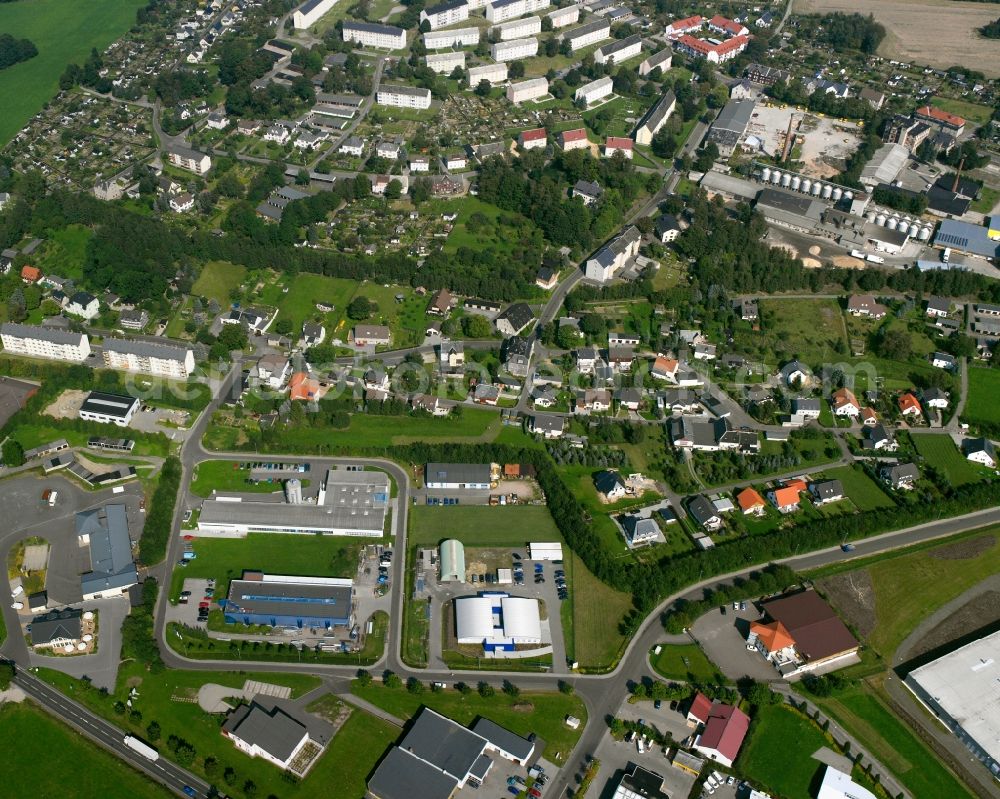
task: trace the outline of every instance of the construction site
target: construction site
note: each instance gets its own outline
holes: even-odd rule
[[[746,132],[747,137],[754,136],[760,143],[763,151],[767,156],[780,158],[784,155],[790,155],[793,161],[801,162],[800,173],[810,177],[830,178],[843,170],[848,157],[855,152],[860,144],[862,132],[858,123],[817,115],[792,106],[763,104],[756,105]]]

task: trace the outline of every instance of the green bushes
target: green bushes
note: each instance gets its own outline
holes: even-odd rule
[[[164,558],[172,529],[174,510],[180,485],[182,470],[179,458],[172,456],[167,458],[161,470],[159,482],[152,498],[147,514],[143,533],[139,546],[139,559],[148,566],[156,563]]]

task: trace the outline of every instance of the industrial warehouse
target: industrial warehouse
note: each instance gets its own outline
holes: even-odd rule
[[[288,480],[286,484],[287,502],[275,501],[271,496],[259,500],[249,496],[218,496],[204,501],[198,523],[198,534],[208,537],[244,537],[249,533],[276,533],[337,535],[380,538],[383,534],[389,499],[389,484],[387,474],[377,471],[351,471],[331,468],[314,501],[304,500],[298,480]]]
[[[513,652],[518,645],[536,645],[541,643],[541,626],[538,601],[532,598],[514,597],[502,592],[484,592],[476,596],[455,599],[455,625],[456,637],[459,644],[481,644],[485,653]]]
[[[327,629],[332,627],[349,625],[352,609],[352,580],[343,578],[309,577],[264,574],[256,571],[245,571],[241,579],[231,581],[228,597],[223,608],[226,623],[280,627],[314,628]]]

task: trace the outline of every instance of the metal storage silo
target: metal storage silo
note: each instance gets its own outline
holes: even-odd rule
[[[844,194],[844,198],[848,201],[852,201],[854,198],[854,194],[853,192],[848,190]]]
[[[772,184],[777,184],[780,182],[782,174],[778,169],[772,171],[771,180]]]
[[[789,188],[791,181],[791,177],[792,177],[790,173],[784,173],[781,178],[781,186],[785,188]]]
[[[928,241],[930,237],[932,230],[930,227],[921,228],[918,234],[918,239],[921,241]]]
[[[869,210],[866,215],[866,218],[869,223],[874,223],[876,220],[876,215],[874,211]]]
[[[834,187],[832,193],[832,198],[835,202],[839,202],[843,195],[843,190],[838,187]]]
[[[819,196],[822,190],[822,185],[820,181],[813,182],[811,193],[814,196]]]
[[[799,191],[801,186],[802,181],[800,177],[796,175],[792,177],[791,182],[791,188],[795,191]]]
[[[822,188],[822,195],[823,199],[830,199],[832,195],[832,186],[829,184],[824,184]]]
[[[764,167],[760,178],[762,182],[769,182],[771,175],[771,171],[770,167]]]
[[[911,237],[916,237],[920,230],[919,226],[915,224],[911,224],[908,229],[908,235]]]
[[[875,221],[877,225],[881,226],[885,226],[887,218],[885,213],[878,213]]]
[[[801,191],[807,194],[810,192],[812,185],[812,181],[807,178],[803,178],[801,186]]]
[[[886,227],[890,230],[896,230],[899,223],[898,217],[890,217],[887,222]]]

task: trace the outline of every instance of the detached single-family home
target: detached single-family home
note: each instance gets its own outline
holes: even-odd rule
[[[541,436],[546,439],[554,439],[562,436],[565,429],[565,421],[563,417],[552,414],[544,414],[536,413],[530,419],[529,424],[529,428],[531,432]]]
[[[766,511],[766,505],[765,501],[757,491],[753,487],[748,487],[740,491],[736,496],[736,501],[744,515],[754,515],[758,516],[763,515]]]
[[[89,321],[95,318],[99,313],[99,309],[100,305],[98,299],[93,295],[83,291],[78,291],[74,293],[65,306],[65,312],[71,315],[77,316]]]
[[[722,518],[719,513],[714,504],[703,495],[699,494],[689,500],[688,505],[688,512],[694,521],[703,528],[711,532],[721,529],[723,522]]]
[[[576,182],[573,187],[571,193],[572,197],[581,199],[585,205],[589,206],[595,204],[600,200],[604,193],[603,189],[598,183],[581,179]]]
[[[937,387],[932,387],[922,391],[922,399],[927,406],[938,409],[946,409],[949,405],[949,393]]]
[[[879,422],[874,425],[864,427],[862,431],[862,448],[866,450],[872,450],[876,451],[881,450],[893,451],[898,447],[893,438],[884,425]]]
[[[659,354],[654,361],[650,371],[652,377],[673,383],[677,383],[677,374],[679,366],[679,361]]]
[[[606,389],[588,389],[577,392],[574,401],[574,413],[579,414],[584,414],[605,412],[611,409],[612,396],[610,391]]]
[[[800,500],[800,495],[807,487],[804,481],[797,479],[786,482],[783,486],[774,488],[768,492],[768,498],[780,513],[786,514],[794,511],[799,508]]]
[[[821,400],[814,398],[797,398],[792,400],[792,410],[793,414],[800,416],[803,420],[818,419],[821,413]]]
[[[694,749],[711,759],[728,767],[736,760],[750,725],[750,718],[738,708],[731,705],[714,702],[702,732],[695,738]]]
[[[853,295],[848,299],[847,308],[848,312],[854,316],[859,317],[865,317],[873,319],[881,319],[885,317],[887,313],[886,307],[877,302],[873,295],[866,294],[864,295]]]
[[[950,371],[954,371],[957,367],[957,362],[953,355],[942,352],[934,352],[930,357],[931,364],[935,367]]]
[[[598,493],[604,495],[607,500],[612,501],[620,499],[626,496],[627,492],[625,484],[618,472],[613,470],[604,470],[597,473],[594,477],[594,486]]]
[[[984,437],[966,440],[963,445],[963,450],[968,460],[994,469],[997,465],[995,447],[991,440]]]
[[[513,336],[518,334],[534,321],[534,316],[529,306],[525,303],[519,302],[511,305],[499,314],[494,321],[496,329],[504,336]]]
[[[905,463],[906,464],[883,465],[880,470],[880,475],[882,479],[886,484],[895,489],[910,489],[920,476],[919,468],[914,463]]]
[[[810,492],[813,496],[815,505],[822,505],[840,500],[844,498],[844,492],[842,483],[838,480],[826,480],[816,482],[810,485]]]
[[[901,415],[905,417],[919,417],[922,413],[922,408],[918,399],[910,392],[906,392],[898,398],[898,407]]]
[[[600,358],[600,354],[596,347],[588,346],[580,349],[576,351],[576,367],[579,372],[583,374],[588,374],[592,373],[597,362]]]
[[[855,395],[847,387],[836,390],[831,396],[831,407],[835,416],[856,418],[860,415],[861,409],[860,405]]]
[[[805,385],[811,380],[812,374],[808,366],[798,360],[794,360],[787,364],[780,370],[779,375],[783,383],[789,386],[801,385]]]
[[[928,317],[937,318],[943,318],[949,316],[951,312],[951,301],[946,298],[933,296],[928,299],[925,313]]]
[[[668,243],[676,240],[681,231],[678,221],[674,215],[665,213],[658,218],[655,227],[656,234],[662,243]]]
[[[356,346],[363,346],[370,345],[377,346],[390,344],[391,340],[391,332],[389,327],[384,325],[373,325],[359,324],[353,328],[351,336],[353,341]]]
[[[862,409],[860,416],[861,423],[866,426],[873,426],[878,423],[878,416],[875,410],[869,407],[866,407]]]

